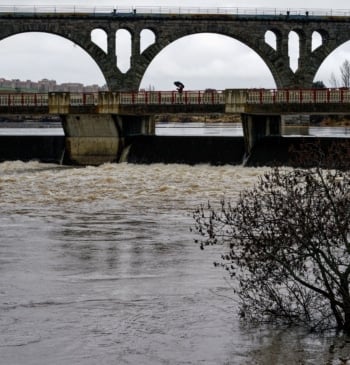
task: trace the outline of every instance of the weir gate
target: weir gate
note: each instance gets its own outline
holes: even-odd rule
[[[228,89],[224,91],[187,91],[180,93],[170,91],[132,92],[68,93],[50,93],[46,94],[20,93],[0,94],[0,114],[31,115],[41,114],[46,115],[59,115],[62,120],[66,143],[66,156],[72,163],[80,165],[97,165],[102,163],[119,161],[127,147],[126,138],[135,135],[151,135],[155,133],[154,116],[161,114],[186,113],[200,114],[223,113],[240,114],[243,126],[246,156],[249,155],[256,141],[266,136],[281,135],[281,116],[295,114],[350,114],[350,89],[290,89],[285,90],[249,89]]]

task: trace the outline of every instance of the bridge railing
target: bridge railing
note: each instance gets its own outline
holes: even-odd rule
[[[184,104],[191,104],[195,105],[202,104],[225,104],[225,96],[223,92],[214,90],[216,91],[187,91],[180,93],[176,91],[153,91],[127,92],[113,93],[119,96],[118,103],[124,105],[161,105]],[[49,106],[49,93],[4,93],[0,95],[0,106],[13,107],[24,107]],[[90,106],[99,104],[99,93],[65,93],[69,95],[69,101],[68,102],[70,106]]]
[[[49,93],[3,93],[0,96],[0,106],[5,107],[45,107],[49,105]],[[82,106],[97,105],[98,101],[98,93],[69,93],[69,105],[74,106]]]
[[[247,90],[247,103],[250,104],[308,104],[312,103],[314,104],[323,103],[350,103],[350,89],[346,88],[341,88],[339,89],[312,89],[292,90],[294,89],[286,90]]]
[[[223,91],[185,91],[181,93],[174,91],[150,91],[148,92],[124,92],[120,93],[120,98],[119,103],[125,105],[135,105],[139,104],[148,105],[153,104],[160,105],[183,104],[225,104],[225,97]]]
[[[98,93],[70,93],[70,105],[73,106],[88,106],[97,105],[98,103]]]
[[[116,16],[126,14],[218,14],[241,15],[269,15],[278,16],[282,15],[297,16],[350,16],[350,9],[306,8],[274,8],[234,7],[202,7],[198,6],[186,7],[172,6],[168,7],[160,6],[139,6],[135,7],[105,6],[85,6],[63,5],[0,5],[0,14],[17,14],[21,15],[40,14],[73,14],[100,15],[107,16],[105,15]]]
[[[240,95],[240,103],[245,104],[324,104],[335,103],[350,104],[350,89],[346,88],[341,88],[337,89],[248,89],[236,89],[224,91],[185,91],[181,93],[174,91],[154,91],[122,92],[108,93],[110,92],[93,93],[0,93],[0,107],[45,107],[50,105],[50,96],[59,95],[66,95],[64,103],[68,106],[96,106],[109,100],[107,103],[118,105],[172,105],[176,104],[193,105],[204,105],[224,104],[227,102],[226,93],[234,92]],[[99,94],[106,95],[111,94],[113,98],[101,98]]]
[[[30,107],[41,106],[48,106],[48,93],[16,93],[14,94],[0,94],[0,106],[4,106],[8,107],[12,106],[17,107],[32,106]]]

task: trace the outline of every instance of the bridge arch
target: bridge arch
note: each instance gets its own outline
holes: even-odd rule
[[[322,53],[320,59],[322,60],[317,71],[315,75],[314,81],[323,81],[326,86],[331,87],[341,87],[340,74],[340,68],[342,64],[346,59],[350,62],[350,39],[337,46],[332,48],[329,53]],[[332,85],[332,72],[339,83],[336,85]],[[321,46],[315,50],[315,54],[319,50],[322,46]],[[329,70],[333,70],[330,73]]]
[[[107,53],[91,40],[91,33],[96,29],[101,29],[107,33],[109,29],[103,26],[92,24],[84,25],[84,27],[71,27],[63,21],[61,22],[34,22],[29,26],[24,22],[18,21],[15,26],[9,27],[4,27],[0,28],[0,42],[13,36],[28,33],[41,33],[60,37],[72,42],[86,52],[98,67],[110,89],[115,88],[116,82],[116,78],[120,77],[122,73],[117,68],[115,60],[115,43],[113,46],[113,40],[108,39]],[[114,63],[114,69],[111,65],[109,59],[113,59]]]
[[[276,87],[277,81],[276,76],[262,56],[256,50],[237,38],[216,32],[199,32],[179,36],[171,41],[165,42],[157,38],[158,42],[148,47],[144,52],[145,57],[150,60],[143,74],[142,80],[140,84],[142,88],[147,88],[155,82],[150,75],[160,75],[168,79],[168,83],[165,87],[173,88],[172,81],[178,78],[186,78],[189,72],[198,74],[197,80],[201,75],[203,80],[207,79],[207,83],[197,83],[193,88],[201,89],[210,88],[219,88],[210,83],[210,67],[205,71],[205,59],[208,58],[211,63],[209,66],[218,70],[221,66],[225,75],[225,80],[227,80],[227,74],[231,74],[232,80],[231,84],[226,84],[224,88],[247,87],[267,87],[271,88]],[[252,77],[256,77],[250,85],[241,83],[237,84],[231,71],[238,68],[237,59],[237,48],[239,53],[243,53],[242,60],[255,62],[251,70]],[[191,64],[184,64],[190,55],[198,59]],[[220,53],[216,56],[212,56],[213,52],[213,48],[207,44],[216,45],[215,52]],[[272,47],[266,44],[266,49],[273,51]],[[266,76],[261,78],[257,71]],[[240,65],[242,69],[247,67],[246,62],[245,65]],[[221,43],[223,49],[218,48]]]
[[[21,76],[21,78],[32,79],[37,79],[52,78],[52,74],[65,73],[69,75],[66,79],[58,77],[58,82],[77,82],[87,84],[97,83],[102,84],[106,83],[103,73],[94,59],[81,47],[63,37],[56,34],[41,32],[34,32],[24,32],[5,37],[0,40],[0,62],[6,62],[10,78],[19,78],[17,71],[20,67],[24,73],[28,68],[28,76]],[[95,78],[88,81],[74,77],[80,70],[86,68],[86,73],[94,73]],[[44,64],[50,64],[51,70],[59,64],[59,68],[56,72],[44,71]],[[18,54],[28,45],[28,51],[25,58],[21,58]],[[75,57],[79,57],[83,62],[74,62]],[[35,41],[38,48],[31,47]],[[13,65],[13,70],[10,70],[10,65]],[[36,77],[32,76],[36,70]]]
[[[153,60],[167,46],[183,37],[202,33],[217,34],[230,37],[241,42],[259,55],[269,69],[278,88],[295,87],[311,87],[315,75],[323,62],[332,51],[349,39],[348,34],[349,25],[347,18],[314,17],[310,15],[285,17],[280,14],[248,18],[242,15],[201,14],[201,16],[188,14],[150,14],[146,16],[140,13],[112,13],[101,17],[94,14],[59,13],[51,14],[22,14],[4,15],[0,17],[0,40],[12,35],[28,32],[41,32],[61,36],[73,42],[84,50],[94,59],[104,76],[110,90],[137,90],[143,77]],[[127,72],[123,73],[118,69],[116,59],[116,33],[119,29],[127,29],[131,35],[131,45],[130,68]],[[300,37],[300,54],[297,71],[293,72],[290,67],[288,52],[288,35],[292,31],[297,31]],[[101,48],[91,40],[91,32],[95,29],[103,29],[107,35],[107,46]],[[144,49],[140,43],[142,29],[150,29],[155,34],[155,42]],[[273,31],[277,37],[275,47],[271,47],[265,40],[266,31]],[[322,44],[316,48],[312,48],[312,34],[315,30],[322,36]]]

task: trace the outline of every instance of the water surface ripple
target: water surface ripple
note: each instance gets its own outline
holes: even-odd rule
[[[336,340],[331,336],[309,334],[299,330],[289,330],[242,326],[235,315],[236,303],[224,272],[213,267],[212,263],[221,253],[222,248],[211,248],[202,252],[193,242],[191,210],[209,200],[217,204],[223,196],[235,200],[242,189],[252,186],[266,169],[234,166],[214,166],[106,164],[102,166],[79,168],[31,162],[27,163],[17,161],[0,163],[0,365],[49,365],[141,364],[145,365],[170,364],[307,364],[323,363],[337,364],[349,344],[343,339],[337,338],[339,351],[329,354],[328,347]]]

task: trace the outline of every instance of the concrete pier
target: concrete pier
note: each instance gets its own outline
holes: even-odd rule
[[[123,150],[127,147],[124,137],[138,135],[153,135],[155,132],[155,124],[153,116],[127,116],[107,114],[70,114],[62,116],[62,125],[66,136],[64,162],[79,165],[98,165],[109,162],[118,162],[123,154]]]
[[[107,162],[113,162],[117,161],[121,147],[120,133],[118,130],[117,125],[112,115],[64,115],[62,123],[66,138],[65,151],[65,161],[75,164],[82,165],[98,165]]]

